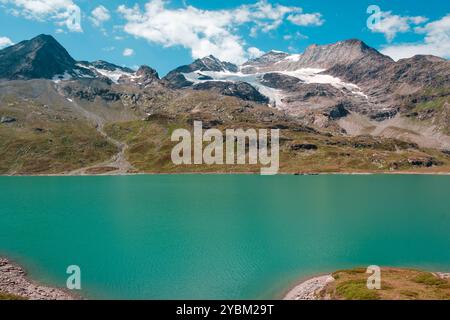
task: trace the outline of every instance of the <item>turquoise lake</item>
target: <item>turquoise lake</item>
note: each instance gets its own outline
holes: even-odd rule
[[[450,176],[388,175],[259,176],[255,175],[144,175],[104,177],[0,177],[0,255],[8,257],[24,266],[34,280],[57,286],[65,287],[67,265],[79,265],[82,273],[82,294],[88,298],[163,299],[250,299],[276,298],[302,278],[343,268],[373,265],[423,268],[432,271],[450,272]]]

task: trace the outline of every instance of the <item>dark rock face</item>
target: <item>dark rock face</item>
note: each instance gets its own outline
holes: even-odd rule
[[[277,89],[290,90],[294,90],[299,83],[303,82],[297,78],[279,73],[265,73],[261,82],[261,83],[266,86]]]
[[[318,149],[317,145],[305,143],[306,144],[294,144],[290,146],[291,150],[295,151],[302,150],[316,150]]]
[[[18,80],[35,79],[52,79],[55,75],[64,74],[66,71],[76,69],[76,62],[69,54],[52,36],[46,35],[40,35],[30,40],[23,41],[13,46],[4,49],[0,51],[0,79]]]
[[[2,116],[0,119],[0,123],[12,123],[18,121],[14,118],[9,116]]]
[[[230,96],[234,96],[240,98],[244,100],[253,101],[263,103],[268,103],[269,99],[261,94],[261,93],[248,83],[242,82],[236,82],[214,81],[207,81],[209,82],[200,83],[193,86],[193,90],[212,90],[224,95]]]
[[[394,108],[389,110],[377,112],[376,111],[369,114],[369,118],[376,121],[382,121],[393,118],[398,112],[398,110]]]
[[[419,158],[412,158],[408,159],[408,163],[414,166],[423,167],[430,167],[440,165],[441,163],[435,159],[431,157],[421,157]]]
[[[198,78],[198,80],[204,81],[211,80],[215,80],[211,77],[206,75],[200,74]]]
[[[166,83],[168,87],[172,88],[173,89],[179,89],[183,88],[188,87],[194,84],[193,82],[189,81],[185,78],[183,74],[179,73],[173,73],[171,72],[163,78],[164,83]]]
[[[120,100],[120,93],[116,92],[111,89],[111,81],[108,81],[100,79],[82,79],[77,81],[73,81],[64,84],[63,88],[62,88],[66,96],[74,97],[83,100],[87,100],[92,102],[98,97],[104,100],[109,102],[116,101]]]
[[[346,104],[344,103],[339,103],[330,110],[328,114],[328,117],[333,120],[339,119],[345,117],[349,114],[349,112],[346,108]]]

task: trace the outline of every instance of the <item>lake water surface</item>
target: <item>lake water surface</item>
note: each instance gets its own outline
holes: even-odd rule
[[[65,287],[67,265],[79,265],[82,273],[82,294],[89,298],[202,299],[242,299],[276,298],[301,278],[345,268],[371,265],[413,267],[450,272],[450,176],[376,175],[360,176],[338,175],[310,176],[199,175],[76,177],[0,177],[0,254],[11,258],[24,266],[33,279],[57,286]]]

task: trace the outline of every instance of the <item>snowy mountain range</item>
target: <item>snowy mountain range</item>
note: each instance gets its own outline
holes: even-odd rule
[[[50,172],[120,172],[181,170],[170,165],[170,140],[167,136],[173,127],[190,126],[194,120],[201,120],[206,128],[220,128],[253,126],[284,129],[281,148],[284,172],[312,171],[408,170],[420,167],[430,168],[450,166],[450,61],[435,56],[421,56],[395,61],[358,40],[347,40],[328,45],[313,45],[297,55],[273,50],[240,65],[222,61],[211,55],[176,68],[161,78],[156,70],[146,65],[135,70],[104,61],[76,61],[52,36],[41,35],[0,50],[0,131],[1,145],[0,172],[11,174]]]
[[[277,51],[270,51],[259,57],[238,65],[222,61],[211,55],[176,68],[160,79],[157,71],[146,65],[134,70],[104,61],[76,61],[52,36],[40,35],[30,40],[24,41],[0,51],[0,78],[3,82],[39,79],[53,82],[71,101],[75,99],[87,99],[94,102],[97,97],[105,102],[131,99],[150,108],[152,97],[159,94],[178,93],[189,91],[205,91],[266,105],[287,115],[302,120],[305,124],[351,134],[371,134],[405,138],[434,146],[450,146],[450,140],[439,135],[449,133],[450,61],[432,56],[417,56],[396,62],[359,40],[351,39],[328,45],[311,45],[303,53],[293,54]],[[429,128],[426,139],[414,137],[417,131],[424,132],[421,126]],[[421,125],[415,128],[408,120],[418,119]],[[395,121],[395,126],[389,125],[389,131],[384,128],[386,121]]]

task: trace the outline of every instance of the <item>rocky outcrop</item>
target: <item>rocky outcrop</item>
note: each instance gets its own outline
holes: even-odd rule
[[[233,96],[249,101],[253,101],[263,103],[268,103],[269,99],[261,94],[261,93],[248,83],[242,82],[236,82],[214,81],[207,81],[193,86],[193,90],[208,90],[215,91],[223,95]]]
[[[150,85],[159,83],[159,76],[156,70],[148,66],[141,66],[136,72],[130,75],[124,75],[119,78],[118,83],[122,84],[133,85],[142,88],[146,87]]]
[[[342,102],[334,106],[326,113],[324,114],[328,116],[330,120],[336,120],[345,117],[349,114],[349,111],[347,110],[348,106],[346,103],[342,103]]]
[[[0,119],[0,123],[12,123],[17,121],[17,119],[13,117],[7,116],[2,116]]]
[[[182,88],[187,87],[192,85],[193,83],[187,80],[183,74],[194,72],[210,71],[221,72],[238,72],[238,67],[231,63],[222,61],[211,55],[209,56],[196,60],[190,64],[181,66],[173,70],[166,75],[163,79],[171,88]]]
[[[169,88],[176,89],[180,89],[188,87],[194,84],[193,82],[187,80],[183,74],[179,73],[170,73],[164,77],[163,80]]]
[[[414,166],[419,167],[430,167],[440,165],[441,163],[435,159],[431,157],[417,157],[415,158],[410,158],[408,159],[408,163]]]
[[[279,73],[267,73],[262,76],[261,84],[271,88],[286,90],[292,91],[299,87],[297,85],[303,82],[299,79],[295,77]]]
[[[305,150],[316,150],[318,149],[317,145],[308,143],[305,143],[301,144],[292,144],[290,147],[290,149],[294,151]]]
[[[36,284],[27,278],[26,273],[21,267],[13,264],[6,259],[0,257],[0,293],[7,294],[30,300],[79,300],[79,297],[64,290]]]

